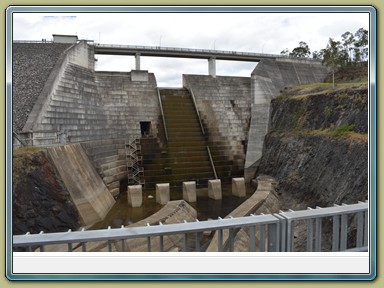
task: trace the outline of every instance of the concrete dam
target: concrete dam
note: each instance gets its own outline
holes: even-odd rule
[[[158,87],[155,74],[140,69],[140,56],[146,56],[147,50],[112,49],[115,47],[98,47],[92,43],[80,40],[73,43],[49,42],[39,43],[13,42],[13,141],[15,148],[23,145],[46,147],[78,210],[84,224],[88,226],[100,221],[114,205],[114,197],[127,190],[127,185],[139,184],[145,189],[154,189],[158,183],[169,183],[171,189],[181,189],[183,182],[195,181],[197,188],[206,188],[210,179],[220,179],[222,183],[231,183],[233,178],[245,177],[248,182],[247,172],[260,161],[265,136],[268,130],[270,114],[270,102],[284,87],[321,82],[328,74],[328,69],[318,62],[307,59],[294,59],[273,55],[262,57],[238,55],[238,61],[249,61],[258,62],[250,77],[217,76],[215,69],[215,60],[226,58],[206,52],[184,51],[180,54],[167,54],[163,51],[151,51],[149,56],[168,57],[188,57],[208,59],[209,75],[182,75],[183,87],[177,88]],[[129,72],[95,71],[95,57],[97,53],[112,54],[124,53],[136,56],[136,69]],[[236,53],[227,53],[235,57]]]

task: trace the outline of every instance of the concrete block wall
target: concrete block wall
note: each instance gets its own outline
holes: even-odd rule
[[[219,76],[216,77],[199,75],[183,75],[183,83],[184,87],[191,89],[196,99],[196,104],[200,113],[203,123],[206,128],[209,139],[213,147],[220,149],[220,153],[230,160],[234,162],[235,169],[243,170],[245,158],[245,149],[248,138],[248,131],[250,123],[251,107],[252,100],[251,95],[251,79],[248,77],[241,77]]]
[[[153,135],[157,137],[158,131],[157,131],[159,116],[161,115],[159,102],[156,88],[157,84],[154,74],[144,71],[140,71],[147,74],[148,81],[132,81],[132,73],[122,72],[95,72],[95,79],[98,88],[98,92],[102,100],[104,110],[106,114],[108,129],[113,130],[116,135],[130,135],[140,137],[141,133],[140,126],[140,121],[147,121],[151,122],[151,130]]]
[[[245,165],[245,170],[256,165],[261,157],[264,140],[264,138],[268,131],[270,111],[270,101],[277,96],[284,87],[309,84],[314,83],[323,82],[329,72],[328,68],[324,67],[319,62],[287,61],[283,60],[263,60],[258,63],[251,76],[252,86],[252,106],[251,121],[249,131],[249,135]]]

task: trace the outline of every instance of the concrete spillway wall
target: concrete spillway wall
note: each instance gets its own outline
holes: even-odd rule
[[[235,169],[243,170],[245,158],[245,151],[248,134],[252,100],[251,95],[251,79],[248,77],[241,77],[219,76],[215,77],[199,75],[183,75],[183,85],[192,91],[196,99],[196,104],[201,116],[203,122],[207,129],[207,133],[210,141],[214,147],[221,147],[220,152],[224,154],[228,159],[234,161]]]
[[[322,82],[329,73],[328,69],[317,62],[304,62],[262,60],[256,67],[252,73],[251,77],[252,85],[252,107],[248,141],[245,165],[245,169],[249,168],[260,160],[262,153],[264,138],[268,131],[270,115],[270,101],[277,96],[284,87],[308,84]]]

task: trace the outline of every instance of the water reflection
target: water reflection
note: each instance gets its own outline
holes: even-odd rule
[[[90,229],[106,229],[109,225],[112,228],[117,228],[134,223],[146,218],[160,210],[164,205],[157,204],[156,201],[155,190],[143,190],[143,206],[133,208],[128,205],[127,196],[126,192],[120,194],[120,196],[116,199],[116,203],[109,212],[104,220],[92,226]],[[231,195],[231,184],[222,184],[222,200],[215,200],[208,198],[208,188],[203,188],[197,189],[197,201],[194,203],[189,203],[197,212],[197,219],[201,221],[209,219],[216,219],[219,217],[224,217],[227,215],[247,199],[254,193],[254,188],[247,185],[246,188],[246,196],[241,198],[237,197]],[[181,189],[171,188],[171,200],[178,200],[182,199],[182,193]]]

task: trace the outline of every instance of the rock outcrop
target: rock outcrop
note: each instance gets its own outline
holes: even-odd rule
[[[368,126],[368,95],[367,86],[362,84],[351,84],[333,89],[325,88],[320,85],[308,87],[285,89],[280,97],[271,101],[271,126],[264,143],[263,155],[256,173],[271,175],[279,181],[279,187],[278,194],[284,209],[304,209],[317,206],[325,207],[343,203],[349,204],[366,200],[368,196]]]
[[[14,151],[13,162],[13,192],[12,221],[13,235],[24,234],[28,232],[32,234],[38,233],[43,230],[45,233],[54,232],[63,232],[69,229],[76,230],[80,227],[80,219],[75,206],[66,188],[46,154],[43,150],[35,148],[28,148]]]

